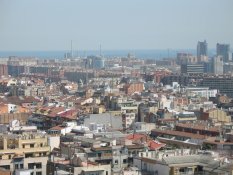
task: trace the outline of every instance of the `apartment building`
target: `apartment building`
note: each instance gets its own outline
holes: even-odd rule
[[[219,77],[210,77],[202,78],[204,79],[200,82],[200,86],[205,87],[209,87],[211,89],[218,89],[221,94],[224,94],[228,96],[229,97],[233,97],[233,77],[221,76],[217,76]]]
[[[48,145],[47,137],[45,134],[37,133],[25,133],[21,135],[11,134],[1,134],[0,137],[0,167],[9,170],[14,173],[18,170],[30,170],[31,174],[32,175],[46,175],[46,167],[48,159],[48,156],[50,152],[50,148]]]

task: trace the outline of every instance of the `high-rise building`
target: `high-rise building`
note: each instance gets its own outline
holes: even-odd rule
[[[98,69],[103,69],[105,66],[105,59],[101,56],[88,56],[86,60],[86,63],[85,68]]]
[[[0,77],[3,76],[8,76],[8,66],[3,64],[0,64]]]
[[[203,73],[205,72],[205,68],[203,63],[201,64],[182,64],[181,67],[181,73],[189,74],[196,73]]]
[[[25,66],[15,65],[7,65],[8,75],[15,76],[16,77],[25,72]]]
[[[188,64],[186,63],[193,64],[198,62],[198,61],[197,57],[196,57],[189,53],[177,53],[177,64],[181,65],[182,64]]]
[[[207,40],[202,41],[204,42],[198,41],[197,48],[197,57],[203,56],[207,56],[208,54],[208,45],[206,41]]]
[[[217,52],[217,56],[222,56],[223,57],[223,61],[226,62],[230,61],[231,60],[230,51],[230,45],[228,44],[221,44],[217,43],[216,48]]]
[[[227,62],[229,63],[224,63],[223,68],[224,74],[232,74],[233,67],[233,63],[231,62]]]
[[[200,85],[200,86],[205,87],[209,87],[211,89],[218,89],[221,94],[224,94],[232,98],[233,96],[233,77],[229,77],[229,76],[224,77],[220,76],[222,77],[205,77],[201,80]]]
[[[103,69],[105,66],[105,62],[104,58],[100,56],[101,57],[93,57],[93,69]]]
[[[221,56],[216,56],[218,57],[214,57],[213,60],[213,73],[216,74],[221,74],[219,75],[223,74],[223,57]]]

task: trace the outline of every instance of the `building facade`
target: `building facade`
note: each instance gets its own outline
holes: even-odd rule
[[[186,74],[195,73],[204,73],[205,71],[205,69],[204,64],[182,64],[181,67],[181,73],[188,73]]]
[[[213,60],[213,73],[215,74],[219,74],[217,75],[221,74],[219,75],[223,74],[223,57],[221,56],[216,56],[218,57],[214,57]]]
[[[207,56],[208,54],[208,45],[206,41],[201,42],[200,40],[197,45],[197,57],[203,56]]]
[[[8,134],[1,134],[0,137],[0,167],[3,168],[7,169],[15,173],[17,169],[18,170],[26,169],[31,171],[31,175],[46,175],[46,167],[50,151],[50,147],[48,145],[47,136],[43,134],[36,133],[32,134],[28,133],[26,133],[22,135]]]
[[[216,48],[217,52],[217,56],[222,56],[223,57],[223,61],[226,62],[227,62],[231,60],[230,55],[230,45],[228,44],[223,44],[217,43]]]
[[[215,89],[219,90],[220,93],[224,95],[226,95],[230,97],[233,97],[233,77],[204,77],[202,81],[200,82],[200,86],[207,87],[209,87],[211,89]]]

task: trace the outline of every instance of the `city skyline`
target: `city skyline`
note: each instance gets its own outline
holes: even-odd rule
[[[232,45],[233,37],[231,33],[233,26],[231,23],[231,17],[233,13],[231,9],[233,2],[229,0],[220,1],[214,0],[198,1],[190,1],[178,0],[171,2],[159,0],[155,1],[150,0],[146,1],[134,1],[130,0],[126,2],[122,0],[118,1],[113,1],[101,0],[97,2],[85,1],[78,1],[70,0],[69,2],[52,0],[48,2],[23,0],[19,2],[13,1],[0,0],[0,21],[2,25],[0,29],[0,51],[17,51],[70,50],[70,41],[73,40],[73,50],[97,50],[101,43],[103,50],[135,50],[140,49],[144,50],[163,49],[195,49],[198,41],[207,41],[209,49],[216,48],[217,43],[229,44]]]
[[[233,26],[232,22],[233,12],[233,0],[130,0],[0,0],[0,141],[0,175],[191,175],[218,174],[233,175]]]

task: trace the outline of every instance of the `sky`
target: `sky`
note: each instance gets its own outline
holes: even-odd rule
[[[215,48],[217,42],[231,44],[233,47],[233,0],[0,0],[0,51],[33,51],[66,50],[70,48],[70,41],[73,40],[73,48],[79,50],[98,50],[100,43],[103,50],[148,49],[178,49],[191,48],[195,49],[198,41],[207,40],[209,48]]]

